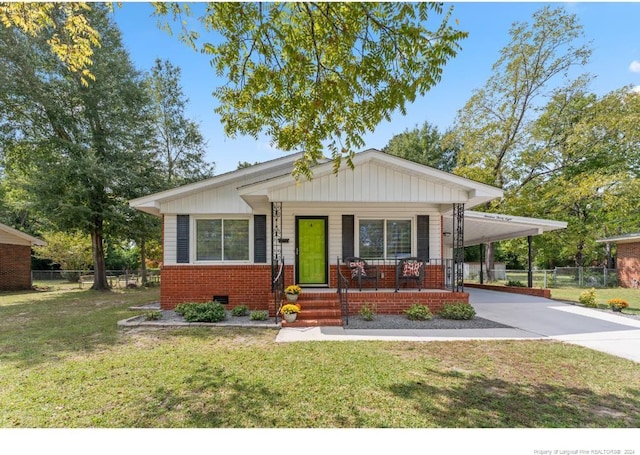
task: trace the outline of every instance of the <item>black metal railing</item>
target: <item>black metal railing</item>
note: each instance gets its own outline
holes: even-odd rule
[[[272,291],[274,295],[275,323],[278,323],[279,314],[282,304],[284,296],[285,283],[284,276],[284,257],[278,264],[274,264],[274,266],[277,266],[277,273],[276,273],[272,283]]]
[[[341,265],[340,256],[337,259],[337,281],[338,287],[337,291],[339,299],[342,319],[345,326],[348,325],[349,310],[348,295],[349,281],[343,274],[341,270]]]

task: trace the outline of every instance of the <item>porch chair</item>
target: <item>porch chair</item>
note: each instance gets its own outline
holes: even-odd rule
[[[357,257],[345,257],[345,263],[349,268],[351,272],[351,280],[359,282],[358,283],[359,290],[362,291],[362,281],[375,281],[375,289],[378,290],[379,278],[379,273],[378,266],[368,264],[364,259]]]
[[[425,261],[416,257],[409,257],[401,260],[396,267],[396,288],[395,292],[398,292],[401,282],[416,282],[418,286],[418,291],[421,291],[422,285],[424,280],[425,268]]]

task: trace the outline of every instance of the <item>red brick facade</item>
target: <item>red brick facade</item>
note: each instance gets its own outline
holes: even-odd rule
[[[0,291],[11,290],[23,290],[30,289],[32,285],[31,278],[31,246],[17,245],[0,243]]]
[[[518,294],[529,295],[546,298],[548,299],[551,298],[551,289],[529,288],[527,287],[509,286],[487,285],[481,284],[472,283],[463,285],[466,287],[484,289],[495,291],[507,292],[512,293]]]
[[[619,275],[618,278],[620,286],[630,288],[638,286],[638,280],[640,280],[640,242],[636,242],[632,243],[617,243],[617,267]]]
[[[268,310],[272,316],[275,310],[274,297],[271,291],[271,265],[218,265],[212,266],[172,265],[162,267],[161,304],[162,309],[172,309],[181,302],[210,301],[215,296],[228,296],[229,308],[239,305],[246,305],[252,310]],[[453,293],[443,290],[442,268],[436,266],[429,268],[426,274],[422,292],[393,292],[395,285],[395,267],[384,268],[384,277],[380,280],[379,289],[384,290],[380,292],[367,288],[360,292],[351,284],[349,296],[351,314],[356,314],[364,304],[376,304],[378,314],[400,314],[411,305],[416,303],[428,305],[433,312],[438,311],[444,303],[468,301],[468,293]],[[294,284],[294,266],[285,266],[285,285]],[[337,288],[337,266],[330,266],[330,288]],[[314,293],[311,288],[305,292]]]
[[[160,296],[162,309],[172,309],[178,304],[183,302],[210,301],[215,296],[228,296],[229,308],[239,305],[247,305],[251,310],[268,309],[271,287],[271,265],[222,265],[216,266],[164,265],[161,272],[162,279]]]

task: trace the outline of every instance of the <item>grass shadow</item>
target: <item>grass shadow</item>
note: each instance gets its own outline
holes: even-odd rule
[[[157,298],[157,292],[140,289],[121,291],[96,291],[88,290],[59,294],[51,294],[51,298],[23,303],[18,303],[0,307],[0,331],[3,335],[0,339],[0,359],[19,363],[22,367],[50,361],[58,358],[66,353],[91,351],[105,345],[112,345],[118,342],[119,336],[117,321],[135,315],[128,308],[133,304],[143,301],[151,301]]]
[[[394,384],[390,389],[394,394],[403,398],[419,413],[429,414],[439,428],[627,428],[640,426],[640,394],[635,390],[630,399],[610,394],[600,395],[588,389],[549,384],[533,384],[510,382],[500,379],[456,371],[444,372],[429,370],[428,375],[434,379],[426,383],[422,382]],[[442,386],[432,385],[438,383],[447,384]]]

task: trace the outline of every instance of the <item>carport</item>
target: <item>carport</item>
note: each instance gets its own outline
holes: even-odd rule
[[[567,222],[551,220],[490,213],[465,210],[464,215],[464,223],[463,246],[481,245],[499,241],[526,237],[528,241],[528,287],[533,287],[532,278],[532,253],[531,242],[533,236],[538,235],[567,227]],[[447,234],[453,232],[453,215],[445,215],[443,219],[444,247],[453,250],[453,236]],[[484,261],[483,254],[484,248],[481,248],[481,255],[480,262],[481,266],[480,283],[483,283],[482,265]]]

